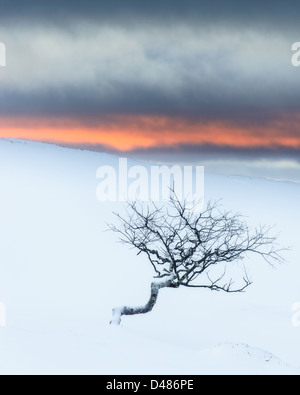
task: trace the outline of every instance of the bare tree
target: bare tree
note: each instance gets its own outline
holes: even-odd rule
[[[130,307],[124,306],[113,309],[113,317],[111,323],[119,325],[123,315],[143,314],[152,310],[157,300],[159,289],[167,287],[177,288],[180,286],[209,289],[213,291],[238,292],[244,291],[251,283],[245,269],[236,287],[232,278],[227,272],[230,263],[241,260],[250,253],[258,255],[270,264],[284,261],[280,253],[283,249],[277,246],[277,236],[270,235],[270,227],[263,226],[253,229],[249,227],[240,214],[221,210],[218,202],[209,202],[202,212],[196,213],[184,203],[180,202],[172,190],[170,201],[161,207],[152,202],[148,205],[136,202],[129,203],[124,217],[115,213],[119,220],[118,226],[110,224],[110,229],[120,235],[120,241],[137,249],[139,254],[144,253],[152,265],[155,273],[149,300],[144,306],[136,307]]]

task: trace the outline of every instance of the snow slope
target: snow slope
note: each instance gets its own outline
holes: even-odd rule
[[[294,247],[286,255],[287,263],[275,269],[257,259],[245,262],[254,283],[244,294],[226,294],[194,289],[163,289],[154,310],[149,314],[123,318],[121,327],[110,326],[111,308],[122,304],[139,305],[147,300],[152,272],[145,258],[124,246],[116,243],[116,235],[105,231],[106,223],[113,220],[112,211],[124,210],[124,203],[101,203],[96,198],[97,181],[95,172],[100,165],[117,165],[118,158],[114,156],[16,140],[0,140],[0,301],[6,305],[7,327],[0,327],[0,374],[258,374],[300,374],[300,328],[292,325],[292,305],[300,300],[300,255],[299,234],[300,212],[300,184],[206,174],[205,186],[206,199],[222,197],[224,206],[249,216],[249,223],[274,224],[281,233],[280,240],[283,245]]]

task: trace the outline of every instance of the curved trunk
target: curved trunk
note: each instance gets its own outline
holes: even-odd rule
[[[174,276],[166,278],[162,281],[158,282],[151,282],[151,292],[149,300],[144,306],[134,307],[123,306],[118,308],[115,308],[111,311],[113,312],[112,319],[109,324],[119,325],[121,321],[121,317],[124,315],[144,314],[151,311],[156,303],[158,295],[160,289],[166,287],[177,287],[173,283]]]

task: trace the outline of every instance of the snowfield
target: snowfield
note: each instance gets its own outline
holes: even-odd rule
[[[99,202],[96,197],[97,184],[96,173],[99,166],[110,165],[117,167],[118,157],[102,153],[75,150],[44,144],[15,140],[0,140],[0,301],[6,307],[6,327],[0,327],[0,374],[300,374],[300,326],[295,325],[297,311],[292,310],[293,305],[300,301],[300,250],[299,235],[300,213],[300,184],[205,173],[205,200],[222,198],[224,207],[246,214],[249,224],[275,224],[281,245],[293,247],[285,255],[287,263],[273,269],[257,257],[243,261],[254,284],[241,294],[228,294],[199,289],[161,289],[157,304],[150,314],[122,318],[120,327],[109,325],[112,308],[126,304],[134,306],[147,302],[152,274],[151,266],[145,258],[117,242],[116,234],[105,231],[107,222],[115,221],[112,211],[123,211],[123,202]]]

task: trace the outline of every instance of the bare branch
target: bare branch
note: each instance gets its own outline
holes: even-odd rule
[[[272,234],[273,228],[265,226],[254,228],[249,227],[240,213],[234,213],[221,209],[220,202],[210,201],[200,214],[188,208],[187,202],[180,202],[172,188],[169,202],[164,205],[160,205],[153,203],[146,204],[135,202],[128,203],[125,216],[115,213],[118,220],[118,225],[109,225],[109,229],[119,234],[121,242],[129,245],[136,249],[139,254],[145,254],[153,267],[156,278],[172,277],[172,281],[168,281],[168,286],[177,287],[181,285],[186,287],[201,288],[207,288],[213,291],[242,292],[252,283],[246,272],[240,279],[241,285],[235,286],[232,278],[227,276],[226,268],[234,262],[238,262],[251,256],[258,256],[271,265],[285,262],[282,254],[286,249],[278,246],[277,241],[278,235]],[[224,265],[225,269],[222,275],[219,274],[220,265]]]

